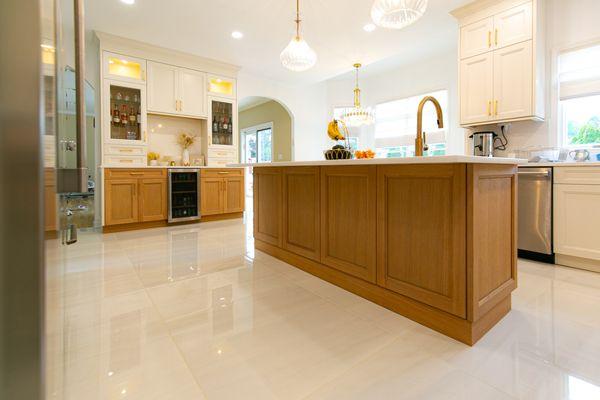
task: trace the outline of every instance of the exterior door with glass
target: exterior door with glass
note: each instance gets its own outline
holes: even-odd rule
[[[243,129],[241,133],[242,151],[242,162],[251,164],[255,163],[272,162],[273,156],[273,144],[272,140],[273,132],[272,123],[262,125]],[[251,196],[253,192],[252,172],[248,171],[246,178],[246,195]]]

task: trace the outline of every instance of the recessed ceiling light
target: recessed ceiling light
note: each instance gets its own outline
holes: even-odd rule
[[[371,23],[367,23],[369,24],[364,25],[363,30],[367,32],[372,32],[376,29],[376,25]]]
[[[244,36],[242,32],[237,31],[233,31],[231,34],[232,38],[237,39],[242,39]]]
[[[121,0],[122,3],[129,5],[133,5],[135,2],[135,0]]]

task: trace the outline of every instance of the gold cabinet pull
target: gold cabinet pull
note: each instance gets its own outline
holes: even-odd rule
[[[487,110],[488,116],[492,116],[492,100],[489,100],[487,104]]]
[[[175,100],[175,107],[176,111],[179,111],[178,104],[178,100]]]
[[[498,100],[495,100],[494,111],[495,116],[499,115],[498,114]]]
[[[225,171],[218,171],[218,174],[229,174],[229,172]]]
[[[124,153],[132,153],[133,151],[133,149],[119,149],[119,152]]]
[[[492,32],[490,31],[488,31],[488,48],[492,46]]]
[[[139,176],[144,174],[141,172],[130,172],[130,175],[135,176]]]
[[[498,29],[495,29],[495,44],[497,47],[498,43]]]

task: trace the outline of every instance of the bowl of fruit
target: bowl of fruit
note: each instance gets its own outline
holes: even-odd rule
[[[355,151],[355,155],[354,153],[356,159],[371,159],[375,158],[375,152],[374,152],[370,149],[366,149],[368,150],[359,150]]]
[[[324,152],[324,153],[326,160],[342,160],[351,159],[352,157],[352,152],[342,145],[336,145],[331,149]]]

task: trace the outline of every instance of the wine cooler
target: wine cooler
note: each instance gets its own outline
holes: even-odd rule
[[[169,169],[169,209],[168,222],[174,222],[200,220],[200,169]]]

